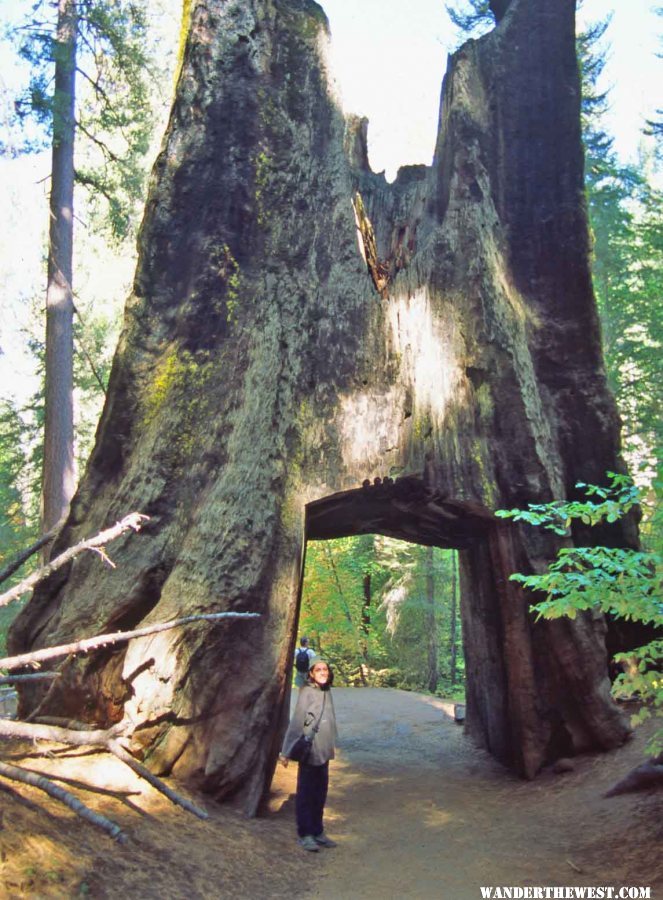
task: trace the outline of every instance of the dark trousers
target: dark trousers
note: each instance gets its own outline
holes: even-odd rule
[[[329,763],[318,766],[300,762],[298,766],[296,801],[296,815],[298,836],[303,837],[309,835],[316,837],[323,833],[323,820],[324,806],[327,799]]]

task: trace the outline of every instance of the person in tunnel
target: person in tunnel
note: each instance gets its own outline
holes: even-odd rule
[[[307,684],[308,674],[313,661],[317,655],[315,651],[309,646],[309,638],[303,635],[300,639],[300,644],[299,648],[295,650],[294,660],[295,678],[294,685],[299,688]]]
[[[300,688],[297,703],[283,741],[281,760],[286,767],[295,752],[294,746],[301,743],[302,734],[309,745],[306,759],[298,759],[298,768],[296,798],[296,820],[299,843],[305,850],[316,852],[322,847],[333,847],[337,844],[325,834],[323,818],[328,789],[329,761],[334,758],[337,733],[335,713],[331,690],[334,675],[327,662],[315,657],[311,661],[306,683]]]

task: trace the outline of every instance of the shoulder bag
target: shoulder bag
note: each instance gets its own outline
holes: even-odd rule
[[[303,732],[294,744],[287,755],[288,758],[294,761],[306,763],[310,756],[315,736],[319,729],[326,702],[326,692],[323,697],[323,702],[321,711],[318,720],[310,732]]]

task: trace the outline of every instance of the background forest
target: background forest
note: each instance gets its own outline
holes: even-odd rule
[[[299,630],[307,636],[314,649],[334,664],[338,683],[347,684],[401,687],[462,696],[463,667],[456,551],[410,544],[378,535],[364,535],[308,544]]]
[[[178,6],[123,0],[81,0],[75,82],[75,145],[73,151],[76,213],[73,232],[73,393],[75,469],[82,472],[93,441],[135,258],[134,244],[146,191],[147,175],[165,125],[177,69],[179,18]],[[582,122],[586,157],[586,189],[593,239],[594,284],[602,323],[607,372],[623,421],[624,453],[643,494],[643,539],[648,550],[661,548],[656,514],[661,494],[661,297],[663,286],[663,208],[661,192],[663,113],[655,107],[643,123],[639,159],[627,163],[618,157],[604,121],[611,101],[602,76],[609,50],[610,22],[608,18],[585,29],[576,41],[583,82]],[[335,664],[340,682],[404,687],[461,696],[463,669],[456,553],[371,535],[308,544],[300,626],[315,648]],[[47,239],[44,233],[41,254],[28,254],[31,263],[18,273],[12,259],[2,260],[4,294],[10,298],[0,333],[3,353],[22,383],[3,386],[0,401],[0,567],[40,535],[43,487],[47,341],[44,334]],[[53,72],[58,59],[58,5],[37,1],[28,12],[10,3],[2,54],[17,60],[15,81],[0,82],[3,125],[1,172],[14,216],[37,215],[47,226],[50,177],[44,182],[42,208],[26,208],[16,164],[43,153],[52,141],[59,112],[53,94]],[[493,25],[487,1],[475,0],[449,5],[459,41]],[[0,609],[0,646],[16,608]],[[21,360],[14,350],[19,343],[28,349]]]

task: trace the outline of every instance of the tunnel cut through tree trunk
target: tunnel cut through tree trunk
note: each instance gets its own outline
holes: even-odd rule
[[[68,662],[43,709],[104,725],[127,718],[135,725],[133,748],[156,773],[171,773],[220,797],[238,796],[249,813],[257,811],[273,772],[288,691],[305,539],[339,528],[373,530],[460,549],[468,688],[467,728],[483,744],[527,778],[560,753],[616,746],[629,731],[609,696],[601,618],[533,624],[526,594],[507,578],[511,570],[540,570],[558,550],[559,538],[495,522],[493,510],[574,495],[576,481],[601,482],[607,469],[620,471],[618,420],[606,383],[590,276],[574,33],[575,0],[503,0],[496,29],[450,56],[442,91],[438,139],[432,166],[404,166],[393,185],[368,168],[365,121],[343,117],[328,76],[326,17],[314,0],[198,0],[193,11],[171,118],[153,174],[139,244],[140,256],[93,453],[54,554],[136,509],[152,518],[140,534],[114,551],[116,570],[103,570],[97,559],[80,558],[37,590],[10,633],[11,652],[199,612],[247,610],[263,614],[257,624],[202,624],[181,633],[159,635]],[[633,547],[638,539],[631,519],[594,532],[578,528],[571,540]],[[39,688],[23,690],[22,712],[36,708]]]

